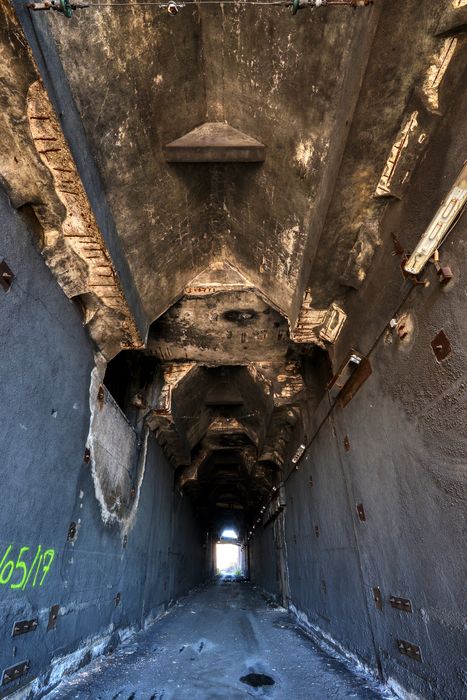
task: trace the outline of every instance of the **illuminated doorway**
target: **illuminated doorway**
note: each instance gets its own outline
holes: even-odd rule
[[[236,576],[240,576],[242,573],[240,550],[240,546],[237,541],[238,533],[231,529],[227,529],[222,532],[220,541],[216,545],[216,568],[217,574],[223,576],[227,575]]]

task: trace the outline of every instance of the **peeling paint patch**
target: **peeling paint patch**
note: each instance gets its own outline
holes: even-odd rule
[[[403,151],[408,147],[411,135],[418,128],[418,111],[414,111],[408,117],[401,128],[391,150],[375,192],[375,196],[387,196],[392,194],[392,190],[391,186]]]
[[[290,228],[284,229],[281,233],[281,238],[282,244],[288,253],[292,254],[294,250],[296,241],[300,234],[300,228],[298,224],[296,224]]]
[[[27,116],[31,135],[38,156],[52,176],[56,195],[64,207],[64,220],[52,223],[47,207],[34,205],[34,210],[44,230],[44,258],[68,298],[78,297],[84,309],[85,322],[93,339],[104,354],[110,358],[122,347],[140,347],[142,342],[90,206],[75,164],[42,83],[38,80],[29,86],[27,98]]]
[[[102,521],[108,525],[115,523],[121,524],[122,536],[128,533],[133,523],[138,507],[141,487],[145,471],[149,430],[145,430],[139,454],[136,434],[107,392],[102,400],[102,381],[107,363],[97,356],[96,366],[91,372],[90,395],[90,426],[87,443],[91,456],[91,470],[94,486],[95,494],[100,506]],[[134,482],[131,477],[135,471]]]
[[[433,57],[432,62],[427,71],[425,79],[423,83],[423,91],[428,101],[429,106],[436,112],[439,108],[439,89],[445,76],[447,70],[456,50],[457,44],[457,38],[451,37],[445,40],[439,52]]]
[[[337,339],[347,318],[346,314],[337,304],[333,303],[326,309],[317,309],[312,306],[312,301],[311,292],[308,288],[305,293],[302,305],[295,328],[290,334],[291,339],[296,343],[305,344],[314,344],[321,348],[325,348],[323,341],[334,343]]]
[[[295,151],[295,160],[301,168],[304,173],[308,172],[312,161],[315,150],[314,143],[311,139],[306,141],[303,141],[298,144]]]
[[[53,689],[62,679],[62,678],[75,672],[84,665],[104,653],[109,644],[114,628],[112,624],[102,633],[88,637],[78,649],[71,653],[53,658],[50,663],[50,667],[46,673],[33,680],[28,686],[20,689],[11,695],[12,700],[27,700],[35,697]]]
[[[379,229],[379,222],[376,220],[368,220],[360,226],[357,237],[349,255],[346,268],[341,279],[342,283],[355,289],[359,288],[365,279],[374,257],[377,248],[381,246],[381,241]]]
[[[320,338],[330,343],[334,343],[337,339],[346,321],[347,317],[346,313],[336,303],[332,303],[326,313],[322,329],[320,331]]]

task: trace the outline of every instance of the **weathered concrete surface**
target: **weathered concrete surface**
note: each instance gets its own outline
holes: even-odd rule
[[[105,386],[101,385],[97,389],[97,396],[93,396],[92,411],[89,434],[87,439],[87,443],[90,454],[90,462],[97,490],[103,501],[102,506],[104,520],[111,520],[112,516],[117,518],[127,511],[136,495],[132,482],[137,465],[139,455],[137,434]],[[91,382],[91,393],[94,388],[94,382]],[[143,449],[143,461],[145,457]]]
[[[350,8],[331,8],[316,13],[305,12],[294,18],[286,8],[239,7],[184,9],[175,19],[154,8],[104,8],[79,13],[68,23],[59,16],[32,19],[46,39],[41,23],[48,22],[102,176],[118,231],[149,318],[153,320],[165,310],[209,257],[226,249],[248,275],[295,324],[329,202],[383,2],[352,12]],[[271,155],[263,166],[231,165],[208,169],[184,164],[170,166],[164,162],[163,145],[206,121],[225,121],[267,145]],[[274,35],[274,42],[257,42],[257,36]],[[105,73],[93,70],[89,66],[106,65]],[[319,51],[310,51],[310,46],[320,46]],[[84,52],[88,61],[78,60]]]
[[[8,24],[10,32],[20,37],[24,30],[25,38],[20,38],[20,43],[28,52],[32,50],[32,57],[37,67],[52,106],[77,169],[91,209],[124,291],[125,297],[140,335],[144,338],[148,322],[126,258],[123,253],[116,226],[91,146],[88,141],[83,126],[64,68],[60,60],[45,17],[35,16],[21,0],[5,0],[5,6],[13,5],[23,31],[16,29],[17,22],[10,19]],[[16,68],[25,71],[25,66],[18,62]]]
[[[66,294],[81,303],[84,320],[95,343],[107,357],[113,357],[122,347],[141,346],[141,337],[112,260],[108,252],[85,192],[73,158],[35,64],[20,25],[10,4],[5,1],[0,6],[0,42],[3,59],[1,69],[2,90],[1,95],[2,106],[0,164],[0,176],[12,202],[29,221],[34,230],[37,244]]]
[[[199,20],[196,10],[188,9],[175,19],[159,9],[139,7],[92,10],[65,23],[62,16],[33,17],[33,23],[49,23],[86,133],[86,137],[103,179],[106,195],[131,272],[142,299],[146,315],[151,322],[171,305],[185,285],[208,264],[212,247],[207,224],[207,210],[210,199],[209,178],[199,177],[199,166],[166,164],[163,153],[164,145],[205,121],[205,91],[202,77],[204,68]]]
[[[60,686],[46,697],[50,700],[78,700],[90,697],[108,700],[115,698],[142,700],[163,698],[169,700],[238,700],[254,696],[282,700],[292,697],[298,700],[321,700],[325,698],[375,700],[382,697],[376,685],[361,677],[354,676],[337,660],[319,649],[299,631],[285,610],[265,601],[258,591],[247,583],[219,582],[202,589],[182,600],[166,617],[110,658],[104,658]],[[266,674],[274,684],[255,688],[239,680],[250,673]],[[292,663],[290,656],[291,648],[294,656]]]
[[[176,304],[151,327],[146,349],[163,360],[175,361],[195,361],[209,365],[242,365],[275,361],[282,364],[290,346],[286,319],[269,306],[260,298],[255,290],[235,290],[225,291],[222,288],[208,291],[191,291]]]
[[[264,590],[274,597],[277,601],[280,599],[279,580],[277,565],[277,554],[276,545],[273,534],[274,530],[273,524],[264,529],[259,527],[257,534],[251,541],[249,548],[249,560],[250,564],[249,571],[251,579]]]
[[[412,250],[462,166],[467,145],[465,124],[466,92],[458,93],[446,111],[403,200],[389,204],[381,225],[382,244],[369,274],[347,308],[350,315],[336,346],[335,368],[351,347],[369,354],[373,373],[345,409],[337,405],[286,485],[287,500],[286,517],[290,601],[312,626],[373,668],[385,681],[425,699],[463,697],[461,648],[465,646],[464,605],[465,560],[458,550],[464,534],[467,491],[465,478],[467,357],[465,298],[467,263],[467,218],[461,219],[440,251],[443,264],[451,266],[455,277],[447,286],[442,287],[431,264],[423,275],[431,285],[414,287],[401,275],[400,258],[393,255],[392,232],[397,232],[403,247]],[[443,328],[453,349],[442,363],[436,360],[430,341]],[[330,402],[326,395],[306,430],[311,436],[329,411]],[[421,662],[399,653],[397,638],[419,646]],[[391,607],[391,595],[411,600],[411,614]],[[388,326],[391,318],[405,321],[408,334],[402,337]],[[373,587],[381,589],[382,610],[375,605]],[[356,505],[362,503],[366,519],[362,522],[357,514]],[[254,557],[262,538],[250,548]]]
[[[435,29],[444,9],[453,3],[431,0],[421,3],[414,0],[395,0],[385,3],[377,31],[334,191],[309,281],[312,296],[317,305],[326,304],[335,299],[345,299],[345,309],[352,298],[348,288],[359,289],[383,241],[379,227],[389,201],[374,196],[401,127],[415,114],[414,138],[402,146],[399,177],[404,181],[392,190],[400,198],[407,190],[430,141],[439,124],[441,115],[449,112],[451,103],[455,103],[462,88],[465,53],[462,49],[464,39],[461,34],[454,55],[444,62],[444,70],[432,84],[437,84],[441,99],[437,110],[428,105],[426,79],[446,41],[435,36]]]
[[[16,277],[8,293],[0,288],[1,348],[1,402],[0,439],[3,459],[2,506],[0,517],[0,581],[1,597],[0,671],[27,659],[31,663],[29,673],[17,681],[1,686],[1,697],[39,677],[30,693],[37,695],[40,688],[58,680],[63,669],[88,661],[92,654],[115,645],[125,630],[138,628],[146,619],[158,615],[172,599],[202,580],[204,559],[201,534],[194,520],[190,503],[173,495],[173,473],[156,442],[150,437],[138,511],[124,541],[119,527],[106,527],[102,521],[90,467],[83,461],[89,426],[89,383],[94,360],[91,345],[77,309],[64,295],[34,245],[33,236],[3,193],[0,202],[0,259],[5,258]],[[37,630],[12,638],[13,622],[38,618]],[[55,630],[47,631],[51,606],[60,605]],[[42,551],[53,550],[46,558],[31,568],[40,544]],[[32,573],[24,589],[12,587],[24,582],[24,569],[21,560]]]
[[[354,12],[347,8],[330,8],[325,12],[303,12],[293,18],[289,9],[247,6],[201,7],[207,78],[206,83],[208,119],[221,119],[255,137],[267,146],[268,156],[263,166],[244,170],[239,166],[222,172],[222,192],[225,205],[226,248],[242,270],[290,318],[292,329],[296,321],[338,168],[382,3]]]
[[[460,674],[462,576],[458,559],[465,494],[465,313],[465,215],[441,250],[442,260],[453,268],[454,280],[441,289],[432,267],[427,272],[431,287],[410,289],[392,249],[413,248],[465,159],[465,39],[461,33],[440,37],[435,33],[452,2],[395,0],[359,10],[325,8],[293,17],[285,8],[238,6],[185,8],[176,19],[155,8],[90,9],[68,21],[57,14],[29,16],[20,0],[16,3],[57,116],[57,133],[66,139],[82,185],[81,210],[72,212],[79,233],[92,212],[113,261],[118,261],[128,299],[142,298],[146,316],[161,333],[144,353],[127,352],[108,368],[133,429],[116,410],[99,423],[88,466],[82,463],[89,427],[89,385],[93,356],[76,311],[52,282],[28,238],[34,229],[40,246],[40,212],[47,215],[49,235],[71,218],[51,172],[32,141],[55,136],[30,125],[39,80],[23,36],[8,11],[2,14],[2,86],[3,178],[22,219],[7,205],[1,215],[5,257],[17,276],[2,300],[5,390],[2,412],[8,467],[3,491],[13,501],[4,511],[6,539],[0,581],[6,592],[2,669],[29,657],[31,678],[51,667],[53,683],[64,669],[117,642],[116,632],[157,614],[170,599],[201,579],[204,558],[212,568],[212,545],[224,525],[236,526],[241,534],[259,531],[250,543],[251,571],[261,584],[294,606],[297,614],[386,679],[426,698],[457,699],[463,691]],[[167,165],[163,145],[207,120],[224,120],[266,144],[269,153],[264,165]],[[351,347],[369,356],[374,372],[346,408],[331,409],[323,387]],[[87,309],[95,308],[83,294],[92,265],[80,258],[76,266],[61,264],[62,283],[69,276]],[[334,346],[321,333],[324,314],[336,300],[347,320]],[[39,545],[48,548],[24,591],[9,587]],[[149,438],[133,496],[131,441],[140,455],[144,423],[158,435]],[[453,351],[437,365],[430,342],[443,327]],[[11,640],[11,623],[38,613],[38,630]],[[286,508],[263,530],[272,502],[284,491]],[[55,632],[45,632],[51,603],[63,605]],[[420,661],[401,655],[396,638],[420,647]],[[387,605],[391,595],[412,599],[412,613]],[[270,307],[268,323],[249,323],[251,309],[260,316]],[[122,423],[131,440],[111,439]],[[375,607],[372,588],[380,588],[382,611]],[[301,462],[300,458],[318,426],[320,433]],[[209,290],[213,263],[223,269]],[[227,329],[232,310],[238,322],[230,338]],[[362,504],[367,520],[357,520],[356,504]],[[237,269],[236,283],[221,265]],[[129,504],[118,514],[120,493]],[[199,507],[195,521],[188,493]],[[148,362],[144,381],[139,363]]]

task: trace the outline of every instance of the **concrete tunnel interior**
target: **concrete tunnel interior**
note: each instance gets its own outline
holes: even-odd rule
[[[3,455],[0,525],[0,699],[170,700],[262,697],[457,700],[465,696],[465,583],[467,299],[467,198],[467,0],[213,0],[105,2],[0,0],[0,432]]]

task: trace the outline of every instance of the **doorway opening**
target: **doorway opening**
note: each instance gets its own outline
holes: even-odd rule
[[[242,569],[240,557],[240,546],[237,544],[222,542],[216,543],[216,568],[217,574],[223,577],[227,576],[232,577],[238,577],[242,575]]]
[[[238,577],[242,576],[243,572],[241,548],[238,542],[238,533],[231,528],[223,529],[220,539],[216,545],[216,571],[218,576],[225,577]]]

